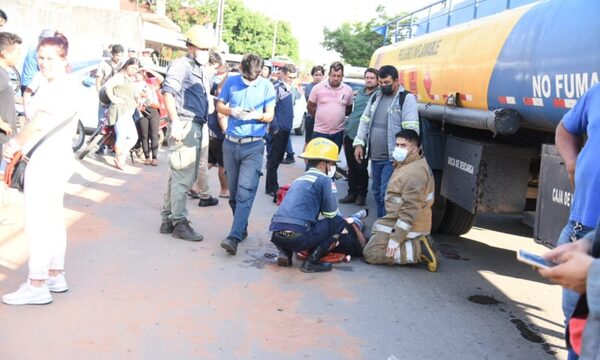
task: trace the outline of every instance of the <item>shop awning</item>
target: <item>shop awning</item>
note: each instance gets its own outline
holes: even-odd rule
[[[155,23],[143,20],[142,35],[144,41],[151,41],[163,44],[168,46],[182,49],[186,48],[184,39],[184,35],[180,32],[172,29],[161,26]]]

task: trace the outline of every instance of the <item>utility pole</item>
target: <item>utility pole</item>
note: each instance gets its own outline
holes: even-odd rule
[[[277,33],[278,26],[278,22],[277,20],[275,21],[273,38],[272,49],[271,58],[272,60],[275,56],[276,49]]]
[[[217,15],[216,28],[217,46],[220,50],[220,48],[222,41],[223,23],[223,19],[225,0],[219,0],[218,3]]]

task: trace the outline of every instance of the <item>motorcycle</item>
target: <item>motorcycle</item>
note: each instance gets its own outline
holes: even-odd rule
[[[116,138],[116,134],[113,126],[109,126],[107,123],[107,118],[103,118],[100,124],[92,134],[87,142],[86,146],[81,151],[78,155],[79,160],[85,158],[89,153],[98,149],[103,145],[105,145],[113,150]],[[158,141],[159,147],[163,145],[165,141],[168,124],[167,117],[162,117],[159,124]],[[132,160],[133,162],[134,156],[141,158],[143,154],[141,147],[141,142],[138,141],[138,144],[130,151]]]

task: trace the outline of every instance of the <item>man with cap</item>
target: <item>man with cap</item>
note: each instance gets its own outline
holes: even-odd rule
[[[330,271],[332,267],[330,263],[324,263],[320,260],[337,240],[341,234],[347,232],[346,227],[347,221],[339,213],[336,194],[337,190],[332,178],[336,168],[335,163],[339,161],[338,148],[334,142],[325,138],[315,138],[308,143],[304,152],[300,157],[306,159],[309,170],[293,182],[281,204],[273,216],[269,230],[273,232],[271,240],[280,250],[277,261],[279,266],[291,266],[293,252],[306,250],[310,253],[302,265],[301,270],[308,273]],[[319,219],[320,213],[324,218]]]
[[[186,206],[187,193],[196,178],[198,165],[198,155],[203,124],[207,122],[208,112],[208,99],[206,90],[209,79],[204,69],[209,59],[209,49],[214,46],[214,36],[209,29],[196,25],[189,29],[186,33],[186,44],[188,51],[187,55],[172,62],[168,69],[162,88],[166,110],[171,121],[171,130],[169,140],[169,163],[170,173],[165,200],[161,214],[162,218],[160,232],[181,239],[191,241],[199,241],[204,238],[191,227]]]

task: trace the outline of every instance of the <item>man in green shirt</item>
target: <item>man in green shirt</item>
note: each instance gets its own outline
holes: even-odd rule
[[[354,156],[353,140],[356,136],[361,117],[372,95],[378,86],[378,70],[373,68],[369,68],[364,72],[365,87],[355,94],[352,112],[345,127],[344,143],[343,141],[345,155],[348,166],[348,195],[338,201],[341,203],[354,203],[359,206],[364,206],[367,192],[369,179],[368,175],[367,166],[368,161],[357,162]]]

